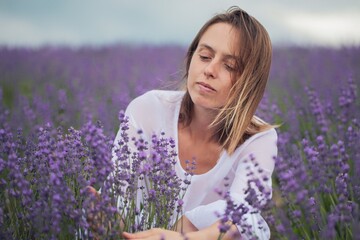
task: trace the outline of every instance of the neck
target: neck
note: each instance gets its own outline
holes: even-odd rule
[[[214,131],[209,127],[215,118],[217,113],[215,110],[211,110],[198,107],[194,106],[192,119],[190,125],[188,126],[188,130],[190,134],[193,138],[197,138],[207,142],[212,142],[213,140]]]

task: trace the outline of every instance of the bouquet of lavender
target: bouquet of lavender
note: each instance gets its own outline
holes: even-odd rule
[[[128,132],[128,121],[125,115],[121,112],[119,116],[120,122],[120,130],[121,138],[113,149],[113,170],[105,182],[101,189],[100,199],[96,201],[96,207],[92,206],[89,210],[91,215],[102,214],[96,223],[97,233],[115,236],[121,234],[122,231],[131,232],[141,231],[157,227],[168,229],[174,229],[174,224],[182,214],[182,199],[185,193],[187,187],[190,182],[192,168],[189,165],[186,179],[180,179],[176,174],[174,167],[176,160],[175,143],[173,139],[164,137],[164,132],[159,136],[153,134],[149,143],[141,136],[142,132],[138,131],[139,137],[130,139]]]
[[[190,179],[179,179],[174,170],[175,157],[174,144],[173,140],[160,136],[153,136],[150,143],[141,138],[129,139],[126,117],[120,113],[122,139],[112,155],[113,147],[112,140],[105,136],[101,125],[88,122],[80,131],[71,128],[66,131],[60,128],[55,129],[50,124],[38,129],[36,133],[28,137],[24,137],[20,129],[15,136],[3,121],[0,126],[0,239],[86,239],[96,237],[116,239],[121,237],[121,231],[136,231],[157,227],[170,228],[181,214],[182,198]],[[87,186],[93,186],[97,189],[101,189],[101,193],[97,196],[89,196],[86,192]],[[131,143],[135,148],[130,147]]]
[[[247,187],[244,193],[245,195],[243,201],[235,200],[230,191],[222,191],[216,188],[215,190],[226,203],[226,207],[222,213],[216,213],[220,220],[218,240],[224,239],[225,233],[233,239],[253,239],[253,240],[266,238],[267,235],[270,235],[266,226],[266,222],[262,219],[259,219],[256,224],[249,218],[253,214],[260,214],[263,210],[267,210],[271,202],[272,190],[268,186],[271,180],[260,166],[258,162],[254,156],[251,153],[248,158],[244,160],[246,165],[246,173],[248,177]],[[225,187],[229,187],[230,183],[228,178],[225,178]],[[240,228],[231,228],[231,225],[235,225]]]

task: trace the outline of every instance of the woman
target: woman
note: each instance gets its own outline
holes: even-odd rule
[[[178,175],[183,178],[186,160],[196,158],[196,167],[193,178],[184,198],[184,214],[181,220],[187,239],[217,239],[219,232],[219,221],[214,213],[225,209],[226,203],[219,195],[214,192],[215,188],[229,192],[233,200],[238,203],[244,203],[249,179],[246,170],[249,158],[255,158],[262,171],[262,175],[254,176],[266,180],[261,183],[271,195],[271,176],[274,166],[274,158],[277,153],[276,141],[277,137],[274,127],[253,115],[263,95],[268,78],[271,61],[271,42],[265,29],[256,19],[237,7],[232,7],[225,13],[214,16],[202,27],[190,46],[187,53],[185,78],[186,84],[186,91],[151,91],[133,100],[129,105],[125,114],[129,117],[130,131],[135,132],[142,128],[144,136],[150,138],[151,134],[163,132],[177,140],[178,163],[175,167]],[[250,231],[244,231],[240,226],[231,226],[231,229],[239,232],[243,240],[254,234],[260,239],[267,239],[271,236],[268,226],[261,223],[263,220],[260,213],[249,213],[245,221],[250,227]],[[147,231],[132,234],[124,232],[123,236],[128,239],[183,239],[183,235],[177,232],[161,229],[152,229]],[[229,185],[224,185],[224,178],[228,179]],[[229,233],[225,238],[232,238]]]

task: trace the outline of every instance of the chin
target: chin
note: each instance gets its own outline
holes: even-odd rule
[[[202,95],[196,92],[194,92],[190,91],[189,93],[192,100],[195,106],[203,108],[215,110],[213,109],[218,109],[221,107],[217,103],[213,97],[205,96]]]
[[[204,99],[195,99],[193,100],[194,106],[195,106],[207,109],[214,110],[220,108],[212,101],[211,101]]]

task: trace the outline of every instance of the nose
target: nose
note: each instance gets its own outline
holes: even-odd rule
[[[217,68],[218,68],[217,64],[215,60],[211,60],[213,61],[208,62],[207,66],[205,67],[204,72],[205,76],[209,78],[215,78],[217,74]]]

